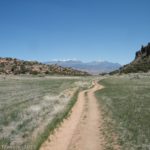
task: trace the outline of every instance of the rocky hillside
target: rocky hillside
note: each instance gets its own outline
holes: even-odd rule
[[[40,63],[36,61],[26,61],[10,58],[0,58],[0,74],[15,74],[13,75],[22,74],[35,74],[33,75],[40,74],[47,74],[51,75],[53,74],[68,75],[80,75],[85,76],[83,75],[88,75],[88,73],[80,71],[70,68],[63,67],[56,65],[48,65]]]
[[[133,73],[142,72],[146,72],[150,71],[150,44],[149,42],[147,46],[142,46],[140,50],[136,52],[134,61],[131,62],[131,63],[124,66],[117,71],[114,72],[125,73]]]

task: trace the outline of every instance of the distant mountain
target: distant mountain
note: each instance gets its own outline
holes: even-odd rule
[[[46,74],[53,75],[51,74],[68,75],[78,75],[80,76],[89,75],[88,73],[81,71],[76,70],[71,68],[66,67],[62,67],[58,65],[49,65],[37,62],[38,61],[25,61],[12,58],[0,58],[0,74],[15,74],[13,75],[22,74],[35,74],[33,75],[42,74]]]
[[[146,72],[150,71],[150,43],[147,44],[149,45],[143,46],[142,46],[140,50],[136,52],[135,57],[135,59],[130,63],[122,67],[118,70],[114,72],[112,72],[112,74],[115,73],[135,73],[142,72]]]
[[[113,71],[120,68],[121,66],[121,65],[117,63],[113,63],[105,61],[101,62],[97,61],[89,62],[86,63],[86,62],[79,61],[69,60],[67,61],[54,61],[46,62],[46,64],[55,64],[65,67],[73,67],[71,68],[75,69],[88,72],[92,74],[106,73]]]

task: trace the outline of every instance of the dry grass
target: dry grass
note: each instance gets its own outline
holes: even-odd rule
[[[25,147],[31,145],[36,142],[37,138],[42,134],[47,127],[58,115],[65,111],[72,97],[79,87],[87,87],[91,85],[91,80],[85,78],[79,77],[43,77],[21,76],[23,77],[17,76],[12,76],[8,77],[0,76],[0,134],[0,145],[7,146],[20,146]]]

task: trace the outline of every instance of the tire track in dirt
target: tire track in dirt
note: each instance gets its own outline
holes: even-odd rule
[[[49,136],[48,140],[41,146],[40,150],[103,150],[104,140],[103,135],[101,130],[102,128],[102,122],[103,122],[101,113],[99,107],[99,105],[95,97],[94,92],[102,88],[98,83],[94,82],[94,87],[88,90],[83,91],[79,93],[78,99],[75,105],[72,109],[71,115],[70,115],[68,119],[64,120],[64,121],[61,126],[57,129],[56,130],[54,134]]]

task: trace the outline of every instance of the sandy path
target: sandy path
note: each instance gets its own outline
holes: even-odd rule
[[[53,136],[51,134],[47,141],[43,144],[40,150],[103,150],[102,146],[104,142],[104,140],[101,132],[102,122],[101,114],[98,107],[97,101],[94,95],[94,92],[102,88],[99,84],[95,83],[93,88],[79,93],[78,101],[76,103],[72,110],[72,112],[69,118],[65,120],[64,121],[59,129],[57,129]]]

